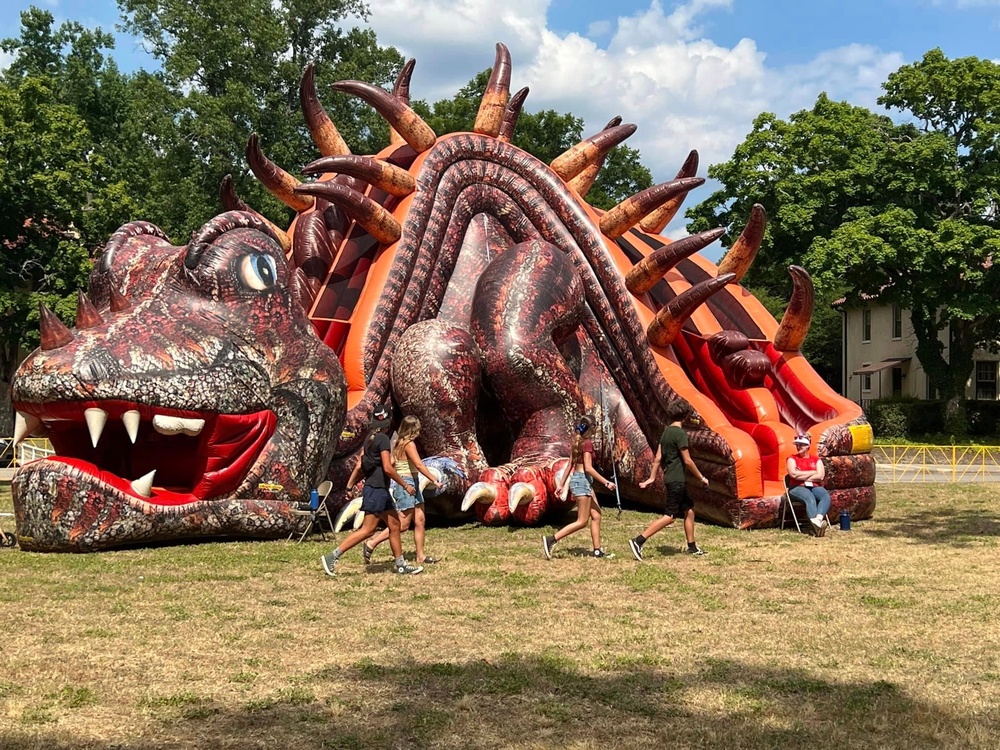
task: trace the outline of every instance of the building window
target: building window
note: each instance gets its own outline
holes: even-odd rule
[[[902,311],[900,307],[895,304],[892,309],[892,339],[902,339]]]
[[[862,391],[871,392],[871,373],[863,373],[862,376]]]
[[[998,363],[995,361],[976,361],[976,381],[975,398],[978,400],[997,400],[997,383]]]
[[[863,310],[862,319],[862,342],[871,342],[871,309],[867,308]]]

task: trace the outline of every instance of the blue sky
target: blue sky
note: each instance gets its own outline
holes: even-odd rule
[[[526,110],[550,108],[582,116],[590,133],[618,114],[639,127],[629,144],[639,149],[657,182],[671,178],[691,147],[700,150],[702,167],[728,159],[749,131],[754,116],[766,110],[783,117],[812,105],[819,93],[873,108],[887,74],[939,45],[950,58],[971,55],[996,59],[1000,32],[1000,0],[615,0],[378,0],[370,3],[372,26],[383,44],[391,44],[418,61],[411,89],[413,96],[431,101],[450,97],[476,73],[492,64],[494,43],[502,40],[511,50],[513,61],[512,87],[530,86]],[[119,19],[116,4],[108,0],[41,0],[59,21],[70,19],[111,30]],[[136,40],[120,35],[116,55],[123,69],[154,65]],[[31,3],[21,0],[8,1],[0,6],[0,37],[18,34],[18,14]],[[671,225],[667,233],[681,235],[684,227]]]

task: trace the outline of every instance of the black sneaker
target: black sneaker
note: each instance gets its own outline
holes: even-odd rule
[[[556,542],[555,536],[543,536],[542,543],[544,556],[547,560],[551,560],[552,550]]]
[[[413,575],[421,573],[423,571],[423,567],[419,566],[415,566],[405,562],[403,565],[399,565],[395,567],[395,573],[401,575]]]
[[[594,558],[605,559],[612,559],[615,557],[614,553],[608,553],[603,550],[603,548],[599,548],[594,550],[593,551],[592,555]]]
[[[686,553],[691,555],[704,556],[706,553],[696,545],[693,548],[689,547],[686,549]]]
[[[637,543],[635,539],[629,539],[629,545],[632,552],[634,556],[637,561],[643,561],[642,546]]]
[[[337,560],[331,553],[321,556],[321,560],[324,571],[328,576],[335,576],[335,568]]]

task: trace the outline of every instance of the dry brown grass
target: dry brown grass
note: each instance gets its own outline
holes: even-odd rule
[[[605,546],[619,555],[610,562],[576,557],[588,542],[582,533],[561,544],[552,562],[541,559],[538,529],[431,529],[428,550],[446,559],[424,576],[397,578],[383,565],[365,572],[357,550],[348,553],[335,580],[323,576],[318,560],[328,543],[228,543],[176,546],[80,556],[0,551],[3,639],[0,643],[0,746],[14,750],[61,748],[606,748],[993,748],[1000,745],[1000,595],[997,591],[1000,488],[988,486],[881,486],[876,519],[819,540],[787,531],[740,532],[698,525],[704,559],[681,555],[681,530],[672,527],[651,542],[643,565],[629,557],[625,541],[651,518],[634,510],[606,523]]]

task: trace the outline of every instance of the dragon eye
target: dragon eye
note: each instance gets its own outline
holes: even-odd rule
[[[252,254],[244,257],[240,260],[239,271],[241,279],[249,288],[258,291],[264,291],[274,287],[277,279],[277,272],[274,259],[270,255],[262,254]]]

